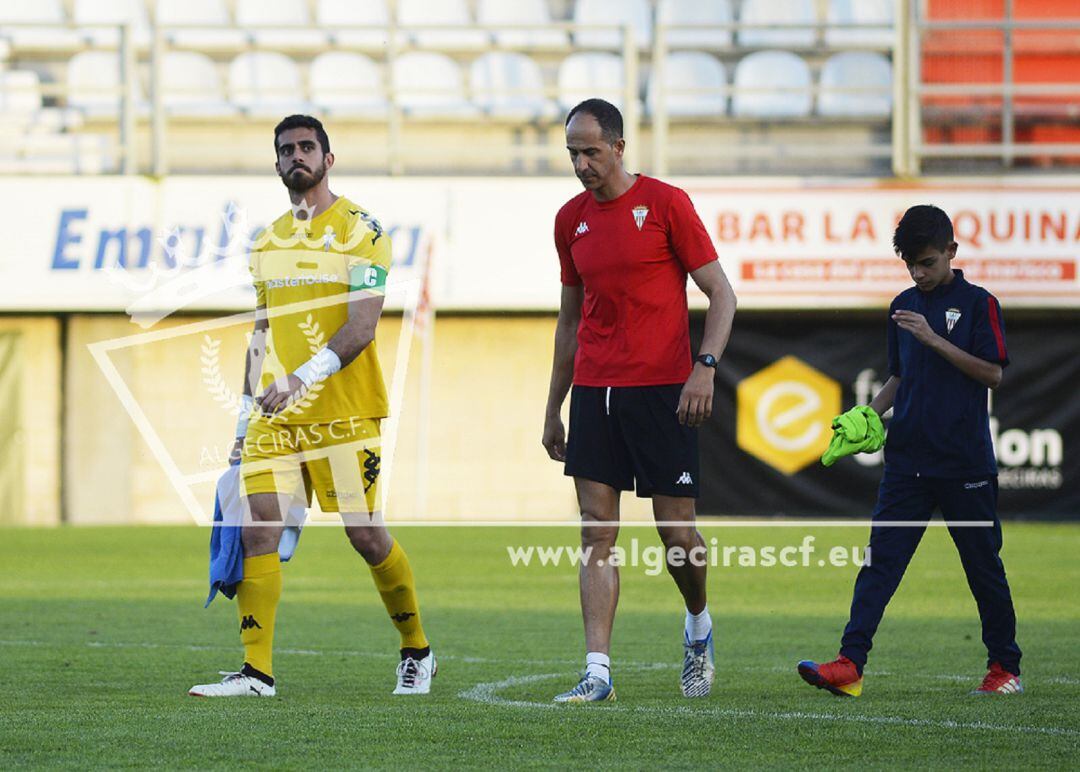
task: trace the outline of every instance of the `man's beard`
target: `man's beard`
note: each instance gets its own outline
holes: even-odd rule
[[[284,185],[291,191],[297,193],[303,193],[318,185],[323,179],[326,172],[324,167],[321,166],[309,171],[306,167],[299,167],[300,174],[294,174],[294,171],[297,167],[290,168],[286,173],[281,176]]]

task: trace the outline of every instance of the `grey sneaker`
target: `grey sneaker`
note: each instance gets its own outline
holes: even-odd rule
[[[613,685],[598,677],[585,675],[573,689],[555,696],[554,701],[558,703],[570,703],[604,701],[615,701],[616,697]]]
[[[715,674],[713,637],[711,631],[704,640],[690,642],[684,632],[684,660],[681,678],[681,688],[684,696],[690,698],[707,697],[710,693]]]

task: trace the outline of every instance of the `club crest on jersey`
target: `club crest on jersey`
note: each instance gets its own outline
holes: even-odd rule
[[[945,314],[946,320],[947,333],[951,333],[955,325],[962,315],[960,309],[954,307],[946,310]]]
[[[632,209],[632,211],[635,223],[639,231],[642,229],[649,210],[647,206],[637,206]]]

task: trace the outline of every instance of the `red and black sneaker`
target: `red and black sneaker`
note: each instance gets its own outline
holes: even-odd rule
[[[993,662],[990,667],[979,688],[972,690],[972,695],[1016,694],[1024,693],[1023,687],[1019,676],[1004,669],[999,662]]]
[[[832,662],[826,663],[818,663],[808,660],[798,663],[798,671],[801,677],[808,683],[818,688],[825,689],[837,696],[857,697],[861,695],[863,679],[855,663],[846,657],[842,655]]]

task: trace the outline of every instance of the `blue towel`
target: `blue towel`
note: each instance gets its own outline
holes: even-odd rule
[[[243,546],[241,537],[244,512],[244,504],[240,495],[239,465],[231,465],[218,481],[215,498],[214,524],[211,531],[209,569],[210,591],[204,607],[208,606],[219,591],[230,600],[235,596],[237,584],[243,579]],[[279,543],[279,555],[282,562],[287,562],[295,551],[306,514],[304,498],[294,497]]]

